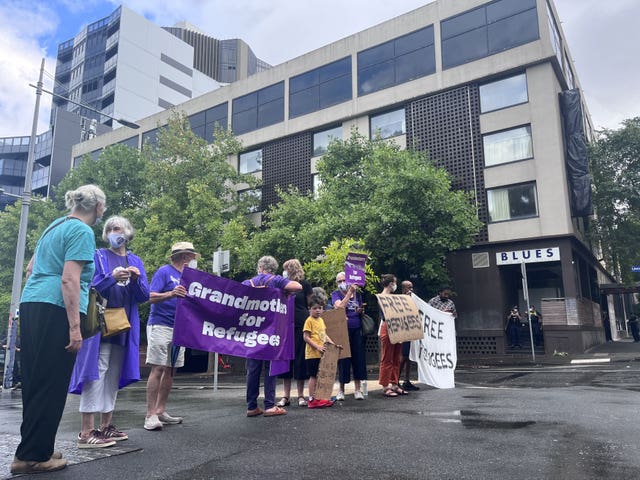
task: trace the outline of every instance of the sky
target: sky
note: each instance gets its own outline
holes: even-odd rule
[[[273,66],[427,4],[429,0],[153,0],[0,0],[0,137],[30,135],[35,105],[35,90],[28,85],[37,81],[41,59],[45,57],[45,89],[52,89],[57,44],[72,38],[86,25],[107,16],[121,3],[161,26],[171,26],[182,20],[187,20],[206,33],[220,39],[242,37],[259,57]],[[622,120],[640,115],[640,55],[636,52],[640,41],[640,0],[554,0],[595,128],[619,129]],[[38,134],[48,129],[50,99],[45,93],[41,100]]]

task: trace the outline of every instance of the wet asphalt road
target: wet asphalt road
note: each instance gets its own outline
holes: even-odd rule
[[[331,409],[315,410],[290,406],[288,415],[276,418],[245,418],[244,387],[237,379],[222,378],[219,392],[210,389],[210,379],[181,378],[170,397],[170,413],[186,416],[185,424],[165,427],[160,433],[142,430],[145,397],[144,382],[121,391],[114,421],[131,436],[117,451],[79,452],[72,442],[78,430],[77,397],[70,395],[57,440],[72,464],[66,470],[37,478],[83,479],[88,478],[153,479],[433,479],[640,479],[640,426],[638,422],[640,381],[640,362],[618,362],[608,365],[466,369],[456,372],[456,389],[437,390],[426,387],[405,397],[383,398],[379,391],[372,391],[364,402],[355,401],[351,395]],[[20,421],[20,399],[17,393],[2,392],[0,415],[1,475],[7,475]]]

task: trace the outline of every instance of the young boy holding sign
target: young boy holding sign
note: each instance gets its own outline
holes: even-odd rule
[[[318,408],[329,407],[334,404],[331,400],[314,398],[316,391],[317,380],[321,357],[326,350],[325,343],[335,344],[326,333],[326,327],[321,315],[324,309],[325,302],[324,298],[314,293],[310,298],[308,303],[310,315],[305,322],[303,329],[303,338],[306,343],[305,356],[307,371],[310,377],[308,382],[309,396],[308,408]]]

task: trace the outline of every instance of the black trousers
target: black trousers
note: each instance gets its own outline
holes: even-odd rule
[[[16,452],[16,458],[25,461],[47,461],[53,453],[56,434],[65,405],[69,383],[76,357],[76,353],[69,353],[64,349],[69,342],[69,326],[65,309],[51,304],[34,302],[20,304],[21,353],[22,359],[22,390],[23,418],[21,426],[21,441]]]

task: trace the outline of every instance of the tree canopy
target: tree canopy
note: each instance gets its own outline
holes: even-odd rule
[[[603,256],[607,264],[619,278],[626,282],[637,280],[631,270],[631,265],[640,265],[640,116],[622,121],[622,127],[617,130],[604,129],[598,132],[598,139],[590,145],[589,155],[590,159],[590,168],[593,179],[593,198],[596,215],[590,230],[592,237],[601,247]]]

